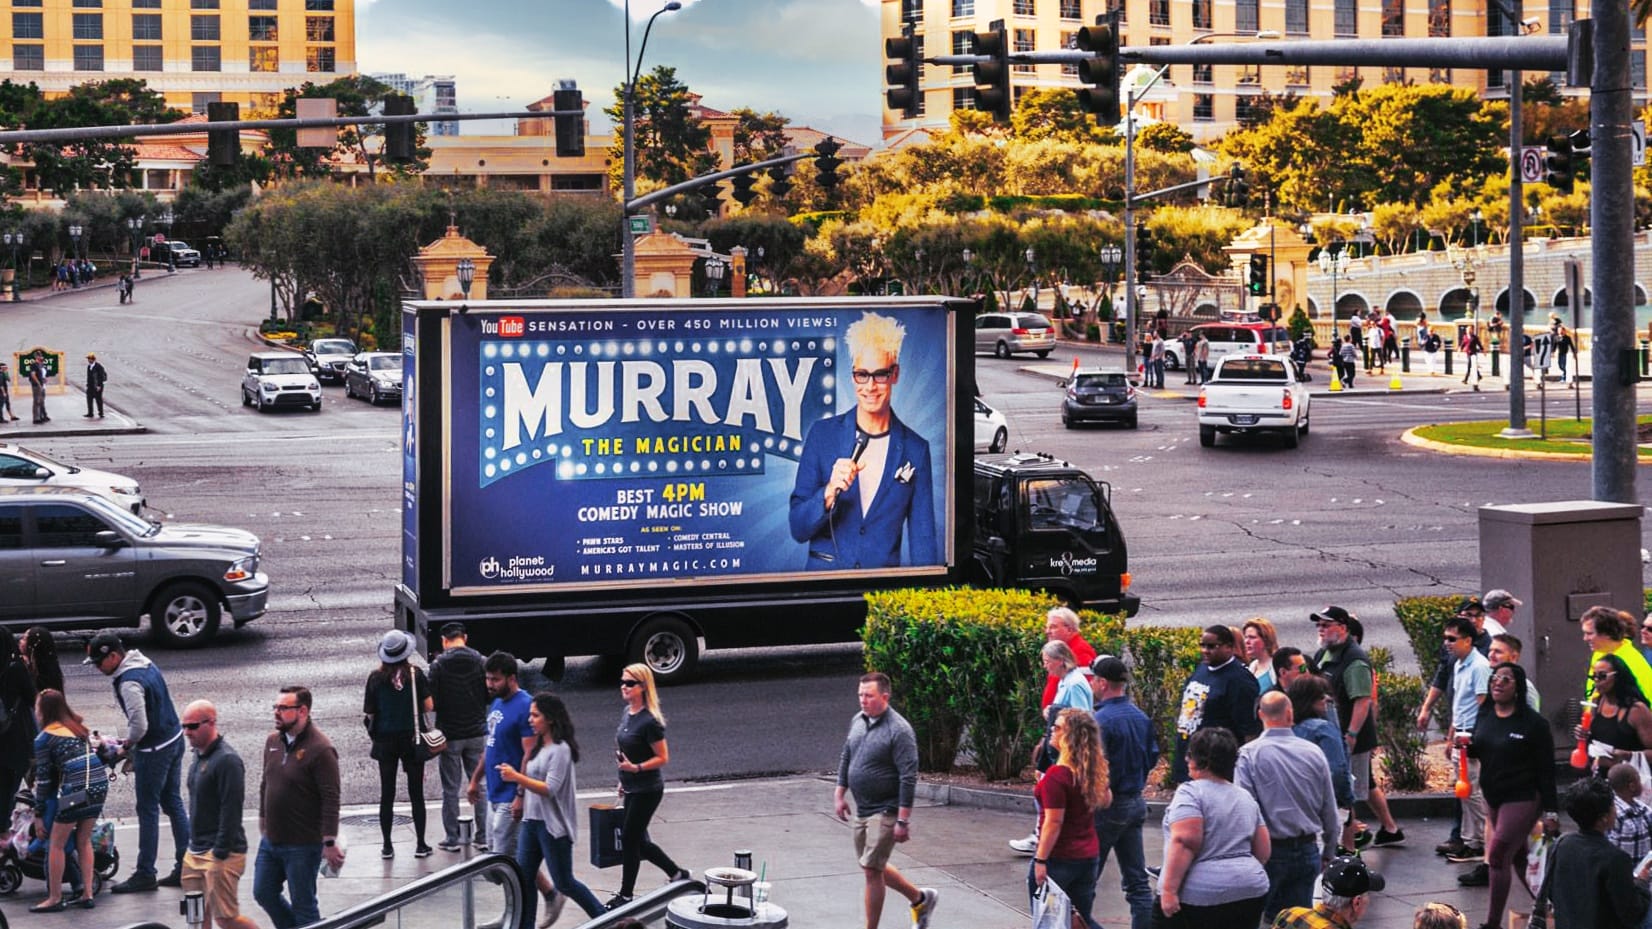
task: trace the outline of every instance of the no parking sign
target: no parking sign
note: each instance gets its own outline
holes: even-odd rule
[[[1545,158],[1546,148],[1541,146],[1526,146],[1521,149],[1520,164],[1521,179],[1525,183],[1535,183],[1543,181],[1545,174]]]

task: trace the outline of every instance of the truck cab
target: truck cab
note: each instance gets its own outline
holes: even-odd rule
[[[1041,452],[976,456],[974,467],[974,581],[986,586],[1043,589],[1075,605],[1134,616],[1140,608],[1140,597],[1131,594],[1126,542],[1110,505],[1110,485],[1096,483],[1080,468]]]

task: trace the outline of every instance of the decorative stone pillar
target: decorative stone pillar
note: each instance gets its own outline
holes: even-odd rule
[[[634,291],[636,297],[688,298],[692,296],[693,269],[697,256],[681,238],[672,233],[654,232],[636,237]]]
[[[731,296],[735,298],[744,298],[747,293],[747,281],[746,264],[747,250],[741,246],[735,246],[730,250],[731,262]]]
[[[456,225],[449,225],[443,237],[420,249],[413,260],[420,273],[424,300],[464,300],[481,301],[487,299],[489,269],[494,259],[485,249],[461,235]],[[467,298],[459,281],[457,270],[459,261],[468,258],[474,263],[474,278]]]

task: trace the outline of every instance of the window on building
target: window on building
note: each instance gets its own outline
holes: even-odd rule
[[[1251,94],[1241,94],[1235,96],[1235,121],[1242,123],[1246,123],[1256,118],[1257,113],[1256,102],[1259,98]]]
[[[75,13],[72,18],[73,38],[79,40],[99,40],[103,38],[103,18],[101,13]]]
[[[1149,24],[1157,26],[1170,26],[1170,0],[1150,0],[1149,13]]]
[[[1404,83],[1405,79],[1405,70],[1403,67],[1389,66],[1384,66],[1382,76],[1382,82],[1386,84],[1395,84]]]
[[[1193,117],[1196,122],[1208,122],[1214,120],[1214,96],[1210,94],[1194,94]]]
[[[333,73],[336,69],[336,50],[332,48],[311,47],[306,49],[306,72]]]
[[[1235,82],[1240,85],[1259,85],[1261,81],[1261,69],[1259,65],[1250,64],[1238,66],[1238,73]]]
[[[1014,0],[1013,5],[1013,14],[1017,16],[1031,17],[1036,16],[1036,9],[1035,0]]]
[[[1428,11],[1428,37],[1450,37],[1451,4],[1450,0],[1429,0]]]
[[[1429,83],[1436,84],[1448,85],[1452,83],[1452,78],[1451,69],[1447,68],[1430,68],[1429,75]]]
[[[1081,4],[1079,0],[1061,0],[1059,14],[1062,19],[1077,20],[1082,18]]]
[[[103,71],[103,47],[99,45],[74,45],[73,50],[73,69],[79,71]]]
[[[102,8],[102,0],[73,0],[72,6],[79,8]]]
[[[1191,7],[1193,29],[1211,30],[1213,19],[1212,0],[1193,0]]]
[[[221,48],[217,46],[194,46],[191,50],[192,71],[201,72],[215,72],[221,70]]]
[[[1311,83],[1310,70],[1308,66],[1287,66],[1285,70],[1285,83],[1290,86],[1297,87],[1306,87]]]
[[[599,174],[552,174],[551,179],[551,190],[556,191],[585,191],[594,192],[603,190],[605,186],[604,176]]]
[[[1305,35],[1309,32],[1308,0],[1286,0],[1285,9],[1285,29],[1288,34]]]
[[[923,19],[923,0],[902,0],[901,7],[901,23],[921,23]]]
[[[249,40],[254,41],[263,41],[274,42],[279,40],[278,17],[274,16],[249,16]]]
[[[220,37],[220,18],[216,15],[192,15],[191,20],[191,40],[196,41],[218,41]]]
[[[1197,64],[1192,67],[1193,82],[1196,83],[1206,84],[1213,83],[1213,65],[1209,64]]]
[[[331,17],[306,17],[306,40],[312,42],[330,42],[335,41],[335,20]]]
[[[971,110],[975,108],[976,102],[976,95],[974,87],[955,87],[952,91],[952,109],[957,110]]]
[[[1031,52],[1036,51],[1035,30],[1029,29],[1014,29],[1013,34],[1013,52]],[[1031,74],[1036,72],[1036,66],[1028,64],[1017,64],[1012,66],[1012,70],[1016,73]]]
[[[305,10],[309,12],[329,12],[334,11],[334,0],[305,0]]]
[[[951,41],[952,55],[969,55],[974,53],[975,45],[973,31],[955,31],[951,33]],[[970,73],[972,69],[970,65],[953,65],[952,74],[965,74]]]
[[[1358,33],[1358,0],[1335,0],[1334,15],[1334,36],[1339,37],[1355,37]]]
[[[1360,80],[1359,67],[1345,66],[1338,69],[1335,73],[1334,83],[1338,86],[1352,86],[1356,82]]]
[[[1060,47],[1065,50],[1077,49],[1077,33],[1073,31],[1062,31],[1060,35]],[[1074,63],[1062,63],[1061,68],[1061,74],[1063,78],[1077,79],[1079,74],[1078,64]]]
[[[1235,4],[1235,30],[1242,33],[1253,33],[1259,30],[1259,0],[1238,0]]]
[[[279,51],[277,47],[271,46],[254,46],[249,49],[249,70],[253,72],[266,73],[279,72]]]
[[[1382,21],[1381,36],[1386,37],[1405,37],[1404,0],[1382,0]]]
[[[248,9],[252,11],[273,11],[277,10],[277,0],[249,0]]]
[[[12,49],[13,69],[20,71],[44,71],[44,62],[43,45],[35,44],[13,44]]]
[[[12,17],[12,38],[17,39],[43,39],[43,13],[25,13],[13,12]]]
[[[1647,84],[1646,48],[1633,48],[1630,56],[1631,74],[1631,86],[1638,91],[1645,91]]]
[[[220,8],[220,0],[191,0],[191,9],[202,9],[215,10]]]
[[[15,8],[39,8],[43,6],[43,0],[13,0],[12,5]]]
[[[162,5],[161,0],[131,0],[131,5],[133,9],[160,9]]]
[[[952,17],[966,17],[975,15],[975,5],[974,0],[952,0]]]
[[[158,72],[163,70],[163,63],[162,46],[156,45],[134,45],[132,51],[134,71]]]
[[[222,96],[221,92],[197,92],[192,94],[191,112],[197,114],[205,114],[208,110],[208,104],[222,101]]]
[[[132,14],[132,40],[137,41],[159,41],[163,39],[162,18],[161,14]]]

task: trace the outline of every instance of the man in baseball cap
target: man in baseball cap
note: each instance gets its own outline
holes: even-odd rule
[[[1511,623],[1516,609],[1523,605],[1523,601],[1516,598],[1512,593],[1505,589],[1498,588],[1487,591],[1481,601],[1485,613],[1484,626],[1486,632],[1492,636],[1504,634]]]
[[[1092,662],[1095,717],[1101,729],[1113,798],[1109,807],[1094,812],[1100,864],[1104,869],[1110,855],[1116,858],[1121,888],[1131,910],[1131,925],[1145,927],[1152,921],[1154,898],[1145,864],[1143,832],[1147,811],[1143,790],[1161,752],[1151,721],[1127,694],[1131,674],[1124,660],[1104,653]]]
[[[1333,858],[1322,873],[1322,883],[1325,894],[1321,902],[1313,907],[1296,907],[1281,911],[1273,925],[1274,929],[1343,929],[1354,926],[1365,914],[1370,904],[1370,894],[1382,891],[1386,885],[1384,878],[1372,870],[1355,854]]]

